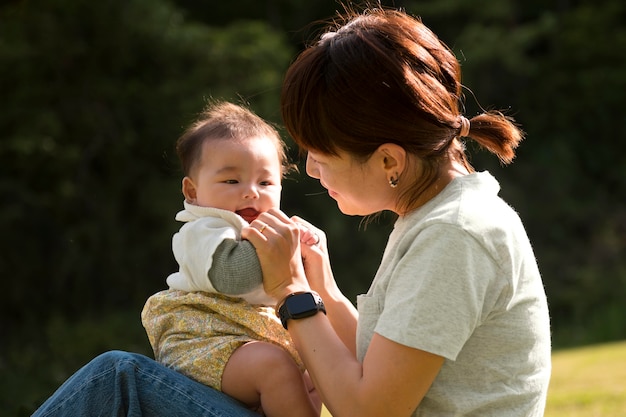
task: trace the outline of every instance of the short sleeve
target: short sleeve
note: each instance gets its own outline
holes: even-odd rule
[[[262,287],[263,283],[262,271],[259,260],[254,247],[249,241],[243,240],[225,239],[217,248],[213,255],[212,263],[208,275],[213,287],[222,294],[238,296]]]
[[[484,309],[488,288],[496,278],[498,269],[495,261],[476,239],[458,226],[445,224],[435,224],[426,227],[415,236],[414,240],[400,257],[389,279],[386,292],[380,301],[383,305],[381,314],[374,331],[395,342],[423,350],[454,360],[474,330],[479,325]]]

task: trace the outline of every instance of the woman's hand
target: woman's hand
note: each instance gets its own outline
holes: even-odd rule
[[[310,287],[307,281],[300,250],[300,226],[286,216],[281,210],[273,209],[263,213],[247,227],[242,230],[241,237],[250,241],[256,249],[264,276],[264,289],[271,296],[280,301],[289,294],[298,291],[309,291]]]
[[[320,235],[313,230],[309,227],[302,223],[297,221],[298,218],[294,216],[292,219],[299,226],[300,232],[300,237],[301,249],[304,247],[301,245],[309,246],[318,245],[321,241]]]
[[[339,291],[333,277],[332,271],[328,254],[326,234],[323,231],[305,220],[295,215],[290,219],[308,231],[310,236],[315,236],[316,244],[307,244],[311,240],[303,241],[302,238],[301,252],[304,269],[308,281],[313,290],[317,292],[325,299],[327,294]]]

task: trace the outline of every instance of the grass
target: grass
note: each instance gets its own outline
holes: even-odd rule
[[[545,417],[624,417],[626,408],[626,341],[557,351],[553,353],[553,371],[548,396]],[[331,417],[327,410],[323,410],[322,417]]]
[[[555,352],[553,356],[553,369],[546,410],[545,417],[623,417],[626,410],[626,341],[564,350]]]

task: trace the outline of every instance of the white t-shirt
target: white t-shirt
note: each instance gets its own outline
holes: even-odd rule
[[[255,249],[249,242],[241,240],[241,229],[249,224],[241,217],[233,212],[216,208],[197,206],[184,202],[185,209],[176,214],[176,220],[186,222],[172,238],[172,247],[175,258],[179,265],[179,270],[168,277],[166,282],[171,289],[192,292],[199,291],[222,294],[242,298],[252,304],[273,306],[277,301],[264,292],[261,267]]]
[[[445,360],[440,372],[413,416],[439,416],[522,417],[543,415],[551,367],[550,323],[545,293],[532,249],[519,217],[498,195],[500,185],[489,173],[483,172],[456,178],[432,200],[407,216],[398,219],[391,234],[379,269],[367,294],[358,297],[359,319],[357,333],[357,355],[362,362],[374,332],[398,343],[443,356]]]

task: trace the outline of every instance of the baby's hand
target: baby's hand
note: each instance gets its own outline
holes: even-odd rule
[[[316,245],[320,242],[320,238],[318,234],[313,231],[305,226],[299,223],[300,231],[300,243],[310,246]]]
[[[329,288],[335,291],[337,286],[334,281],[327,248],[327,239],[324,232],[303,219],[296,216],[292,216],[291,220],[298,224],[300,239],[300,252],[307,280],[312,289],[322,295],[327,294]]]

